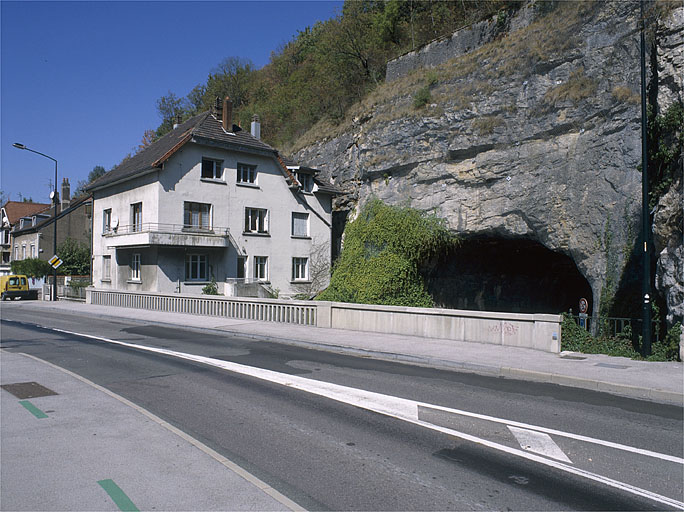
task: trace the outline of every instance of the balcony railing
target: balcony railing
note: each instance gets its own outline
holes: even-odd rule
[[[103,233],[107,246],[113,248],[156,246],[207,247],[225,248],[231,245],[236,246],[228,228],[221,227],[205,228],[176,224],[154,223],[144,223],[142,224],[125,225]]]
[[[195,234],[207,236],[230,236],[229,228],[221,227],[204,227],[178,224],[156,223],[143,223],[135,225],[125,225],[105,231],[102,235],[111,236],[124,235],[138,233],[157,233],[180,234]]]

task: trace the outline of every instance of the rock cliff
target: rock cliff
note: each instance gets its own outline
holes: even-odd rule
[[[638,241],[641,195],[641,154],[639,44],[639,2],[611,2],[531,2],[517,12],[511,12],[405,56],[388,65],[389,79],[358,107],[352,120],[296,153],[295,158],[321,170],[348,193],[337,200],[336,209],[346,212],[373,195],[389,203],[413,206],[445,218],[451,229],[467,241],[486,242],[497,258],[506,260],[510,245],[492,246],[493,240],[533,242],[558,255],[569,258],[590,288],[592,312],[612,303],[628,259]],[[681,102],[681,72],[682,8],[668,8],[666,30],[670,46],[658,47],[659,79],[668,76],[667,97]],[[542,283],[528,282],[527,294]],[[564,283],[554,282],[560,293]],[[450,305],[472,306],[472,302]]]

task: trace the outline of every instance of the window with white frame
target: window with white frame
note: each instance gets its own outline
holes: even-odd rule
[[[112,210],[110,209],[104,209],[103,212],[103,228],[102,232],[105,233],[109,233],[111,230],[111,216]]]
[[[268,257],[264,256],[254,256],[254,278],[258,280],[268,280]]]
[[[22,259],[26,259],[26,243],[22,244]]]
[[[206,254],[187,254],[186,257],[185,267],[186,281],[208,281],[207,267],[208,269]]]
[[[131,258],[130,277],[131,281],[141,281],[141,253],[133,253]]]
[[[19,260],[19,246],[17,245],[15,245],[15,255],[14,259],[17,260]]]
[[[2,244],[5,245],[9,245],[10,243],[10,233],[8,229],[4,229],[6,230],[2,230]]]
[[[292,237],[309,237],[309,213],[292,212]]]
[[[245,208],[245,222],[244,233],[261,233],[265,234],[268,233],[268,210],[257,208]]]
[[[103,255],[102,260],[102,280],[107,281],[111,281],[111,255]]]
[[[308,280],[308,258],[300,257],[292,257],[292,281],[304,281]]]
[[[34,243],[30,244],[30,256],[31,258],[35,258],[36,256],[36,248]]]
[[[257,174],[256,170],[256,166],[242,163],[237,163],[237,183],[242,184],[249,184],[256,185],[256,178]]]
[[[184,228],[205,229],[211,229],[211,205],[209,204],[192,202],[184,202]]]
[[[138,202],[140,203],[131,204],[131,232],[137,232],[142,231],[142,202]]]
[[[301,186],[301,190],[305,192],[311,192],[313,189],[313,175],[308,173],[301,172],[297,172],[297,180]]]
[[[211,179],[222,180],[223,176],[223,163],[221,160],[217,160],[208,158],[202,158],[201,169],[201,178]]]
[[[236,277],[240,279],[242,279],[246,277],[246,269],[247,257],[245,256],[238,256],[237,259]]]

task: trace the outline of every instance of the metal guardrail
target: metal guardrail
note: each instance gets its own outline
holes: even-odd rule
[[[119,226],[103,233],[104,236],[110,236],[125,235],[139,233],[150,233],[191,234],[213,236],[230,236],[229,228],[223,227],[204,227],[179,224],[153,223],[141,223],[143,224],[125,225]]]
[[[614,317],[603,317],[581,316],[571,315],[577,325],[584,328],[593,335],[598,337],[602,336],[609,337],[615,337],[621,334],[629,334],[633,342],[637,342],[643,330],[643,320],[641,319]],[[661,324],[655,320],[652,324],[652,334],[654,343],[660,341],[660,332]]]

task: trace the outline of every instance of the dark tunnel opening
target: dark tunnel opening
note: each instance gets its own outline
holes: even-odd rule
[[[522,313],[561,313],[571,310],[577,315],[580,298],[586,298],[589,304],[588,313],[592,313],[593,301],[591,287],[569,256],[549,250],[539,243],[528,239],[490,238],[466,238],[459,246],[442,255],[426,274],[427,287],[437,307],[457,309]]]

